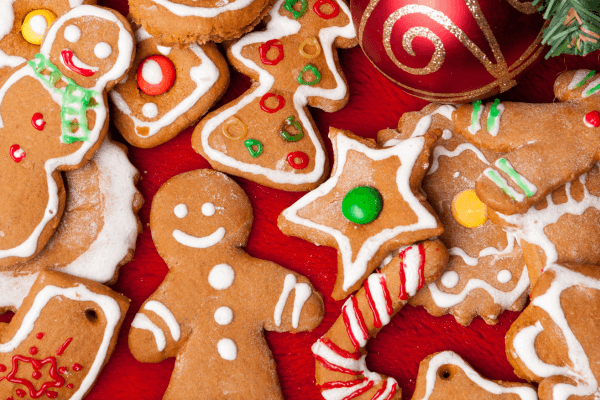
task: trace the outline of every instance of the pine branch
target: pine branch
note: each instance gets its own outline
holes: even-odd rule
[[[534,0],[531,5],[538,6],[538,11],[542,12],[545,19],[551,19],[549,27],[544,30],[542,44],[548,44],[551,48],[545,58],[566,54],[579,55],[584,56],[591,52],[600,49],[600,0]]]

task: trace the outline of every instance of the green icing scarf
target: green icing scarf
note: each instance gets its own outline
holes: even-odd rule
[[[80,87],[71,79],[63,75],[54,64],[49,61],[43,54],[36,54],[34,60],[28,61],[28,65],[32,68],[37,78],[46,86],[62,96],[61,112],[62,132],[61,140],[66,144],[70,144],[77,141],[89,141],[89,135],[90,131],[88,127],[87,114],[87,110],[98,107],[99,104],[90,105],[91,100],[100,93]],[[67,84],[65,88],[55,88],[55,84],[63,78],[66,80]],[[76,132],[81,129],[82,135],[75,136],[72,131]],[[43,70],[49,70],[49,75],[42,75]]]

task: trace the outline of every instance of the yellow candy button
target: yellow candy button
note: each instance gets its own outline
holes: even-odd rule
[[[457,194],[452,201],[452,212],[455,219],[462,225],[468,228],[474,228],[483,225],[487,220],[487,207],[477,196],[474,190],[470,189]]]
[[[56,19],[56,15],[52,11],[41,9],[39,10],[35,10],[28,13],[24,20],[21,28],[21,32],[25,40],[30,43],[36,45],[40,45],[48,28],[52,22]]]

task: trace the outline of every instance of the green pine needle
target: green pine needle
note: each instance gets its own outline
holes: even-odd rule
[[[550,25],[544,30],[542,43],[547,43],[551,48],[545,58],[566,54],[579,55],[584,56],[596,50],[600,49],[600,0],[534,0],[531,4],[538,7],[538,11],[543,13],[543,18],[551,20]],[[573,17],[575,12],[579,17],[581,25],[575,17],[568,27],[564,22],[572,16],[568,13],[571,11]]]

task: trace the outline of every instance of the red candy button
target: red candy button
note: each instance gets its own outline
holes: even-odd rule
[[[159,95],[168,91],[174,84],[176,76],[176,71],[174,65],[167,57],[160,55],[156,55],[145,58],[140,64],[137,71],[137,84],[141,91],[149,95]]]
[[[585,124],[589,127],[599,127],[600,125],[600,112],[595,110],[590,112],[585,116],[584,120]]]
[[[307,167],[309,162],[309,158],[308,157],[305,153],[300,151],[296,151],[296,152],[289,153],[287,157],[287,160],[291,167],[295,169],[303,169]],[[296,162],[296,159],[300,159],[299,163]]]
[[[25,151],[23,149],[22,150],[18,144],[15,144],[10,147],[10,151],[9,152],[12,159],[17,163],[19,163],[26,155]]]
[[[34,113],[34,114],[31,121],[33,127],[38,130],[41,131],[43,130],[46,123],[43,119],[43,115],[40,113]]]

